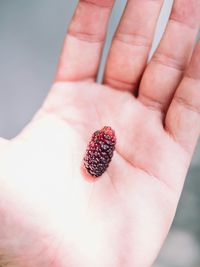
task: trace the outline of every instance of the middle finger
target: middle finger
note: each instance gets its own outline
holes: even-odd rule
[[[153,38],[157,20],[159,16],[160,10],[162,6],[163,0],[129,0],[126,7],[120,23],[118,28],[113,39],[106,66],[104,77],[104,83],[105,83],[117,89],[133,91],[137,88],[137,84],[146,65],[147,60]]]

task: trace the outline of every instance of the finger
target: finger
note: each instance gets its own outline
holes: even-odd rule
[[[156,24],[160,11],[162,4],[163,0],[129,0],[122,18],[113,40],[109,54],[105,71],[104,79],[104,83],[108,84],[116,88],[124,90],[134,90],[145,67],[150,49],[155,29]]]
[[[77,7],[74,15],[70,25],[68,31],[67,35],[65,39],[63,49],[61,54],[60,59],[56,76],[56,81],[69,81],[91,79],[95,79],[97,72],[105,37],[107,25],[109,17],[114,1],[115,0],[80,0]]]
[[[200,40],[197,45],[192,58],[191,63],[182,81],[175,94],[172,102],[167,113],[166,120],[166,128],[176,141],[182,145],[187,151],[192,152],[194,148],[200,133]]]
[[[183,75],[183,73],[190,60],[197,34],[200,20],[200,0],[175,0],[170,18],[164,35],[158,48],[155,53],[146,70],[142,79],[139,91],[139,99],[146,105],[163,111],[167,110],[168,106],[175,91]]]

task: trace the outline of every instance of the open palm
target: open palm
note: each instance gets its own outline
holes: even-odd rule
[[[9,208],[16,223],[14,230],[10,229],[7,238],[12,236],[8,249],[10,250],[14,234],[25,249],[27,257],[17,250],[10,256],[16,266],[41,266],[75,266],[116,267],[129,266],[146,267],[152,265],[168,232],[174,216],[184,181],[199,134],[199,124],[200,92],[199,87],[200,65],[197,59],[200,55],[200,45],[197,45],[191,60],[191,55],[198,27],[200,4],[198,0],[191,1],[177,0],[174,5],[167,29],[155,54],[146,68],[146,62],[162,1],[129,1],[118,29],[113,40],[105,72],[103,84],[96,84],[94,78],[96,76],[108,18],[113,1],[91,1],[81,1],[69,28],[55,81],[45,103],[28,126],[21,134],[2,148],[1,158],[3,163],[2,181],[5,191],[3,198],[11,197]],[[99,178],[91,181],[83,166],[82,161],[87,144],[93,132],[106,125],[110,126],[116,131],[117,143],[113,159],[107,171]],[[17,213],[29,218],[26,225]],[[18,265],[15,256],[25,259]],[[43,242],[29,243],[36,239],[45,240]],[[36,259],[37,254],[45,250],[44,254]],[[31,232],[29,238],[24,238],[27,231]],[[186,11],[186,15],[180,8],[180,2]],[[178,52],[172,49],[178,44]],[[142,16],[144,9],[147,13],[146,17]]]

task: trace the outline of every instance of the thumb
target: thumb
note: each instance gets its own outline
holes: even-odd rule
[[[8,144],[9,140],[7,140],[3,138],[0,137],[0,149],[1,149],[6,145]]]

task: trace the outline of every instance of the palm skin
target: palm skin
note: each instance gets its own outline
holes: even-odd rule
[[[36,238],[42,239],[37,231],[38,225],[46,231],[47,241],[53,234],[55,242],[49,245],[48,251],[57,245],[56,266],[151,266],[158,252],[172,222],[183,182],[188,166],[190,158],[180,145],[173,140],[163,127],[163,119],[160,113],[145,106],[131,94],[118,91],[110,87],[89,82],[79,82],[75,83],[58,83],[54,85],[47,100],[30,125],[14,140],[8,146],[6,155],[3,159],[5,169],[3,173],[5,190],[10,199],[14,188],[13,198],[16,207],[11,208],[17,215],[18,209],[23,211],[23,217],[30,217],[30,224],[31,232],[36,232]],[[105,174],[91,183],[83,169],[82,160],[89,139],[94,130],[101,129],[104,125],[108,125],[115,129],[117,138],[116,150],[110,166]],[[23,224],[19,220],[18,225],[22,238],[27,230],[23,228]],[[26,253],[32,258],[32,250],[28,245]]]

